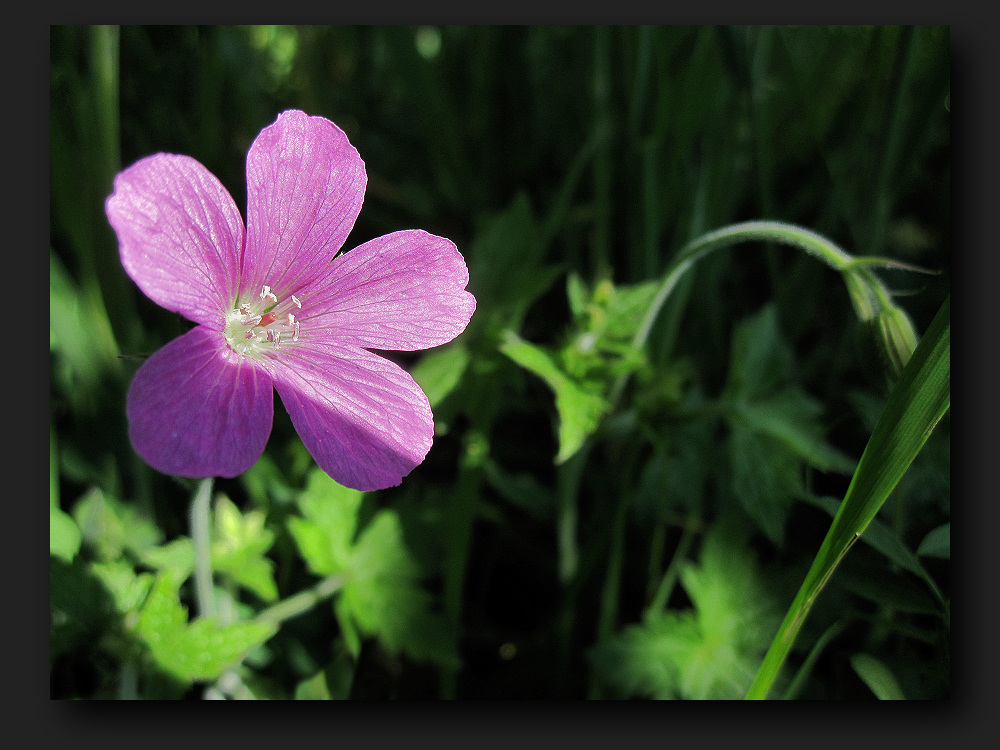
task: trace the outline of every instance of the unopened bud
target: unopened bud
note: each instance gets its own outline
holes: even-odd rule
[[[903,309],[894,305],[882,308],[877,317],[878,329],[881,339],[882,353],[894,377],[898,376],[909,360],[917,346],[917,337],[911,321]]]

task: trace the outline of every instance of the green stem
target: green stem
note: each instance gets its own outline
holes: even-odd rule
[[[654,324],[665,302],[685,273],[702,257],[713,251],[741,243],[756,241],[777,242],[799,248],[843,274],[853,304],[860,319],[869,320],[889,302],[889,295],[884,286],[866,265],[857,266],[854,258],[825,237],[805,228],[781,222],[764,220],[734,224],[705,234],[682,248],[664,278],[632,342],[633,349],[639,350],[644,347]],[[616,383],[611,394],[611,404],[617,403],[627,382],[628,375],[623,375]]]
[[[210,500],[214,478],[208,477],[200,482],[193,498],[190,511],[190,521],[191,536],[195,550],[195,562],[194,573],[196,597],[199,615],[203,617],[215,615],[215,608],[211,561],[210,522]]]
[[[610,62],[611,29],[605,26],[597,26],[595,30],[594,72],[593,89],[595,111],[594,116],[595,126],[602,135],[595,160],[593,176],[595,207],[592,270],[595,278],[601,278],[611,266],[610,257],[611,233],[611,188],[613,167],[611,149],[613,140],[608,137],[612,128]]]
[[[257,615],[256,620],[262,622],[281,623],[308,611],[321,602],[331,597],[342,588],[345,582],[343,577],[339,575],[332,575],[310,588],[281,601],[262,611]]]
[[[669,565],[662,577],[656,592],[646,609],[646,615],[659,614],[663,612],[679,578],[680,566],[686,559],[691,546],[696,536],[696,527],[693,523],[685,526],[677,547]]]

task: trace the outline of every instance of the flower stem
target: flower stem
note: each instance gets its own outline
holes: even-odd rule
[[[200,482],[193,498],[190,513],[190,521],[191,536],[195,550],[195,560],[194,573],[196,597],[199,615],[203,617],[215,615],[215,608],[211,562],[210,531],[210,499],[214,478],[208,477]]]
[[[702,235],[682,248],[666,274],[632,342],[633,350],[643,349],[661,309],[683,275],[702,257],[713,251],[743,242],[760,241],[780,242],[803,250],[842,274],[856,312],[861,320],[869,320],[889,302],[889,294],[879,279],[872,273],[867,264],[856,264],[855,258],[821,235],[805,228],[777,221],[760,220],[734,224]],[[616,383],[611,394],[611,404],[617,403],[627,382],[628,376],[624,374]]]

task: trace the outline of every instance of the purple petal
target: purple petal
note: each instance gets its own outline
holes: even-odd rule
[[[370,241],[337,258],[330,266],[329,272],[302,291],[301,324],[311,337],[318,335],[363,348],[412,351],[440,345],[453,339],[466,328],[476,307],[475,297],[465,290],[469,277],[463,257],[451,241],[420,230],[407,230],[393,233]]]
[[[232,198],[215,176],[196,160],[183,155],[157,154],[139,161],[116,176],[113,193],[106,202],[107,216],[118,237],[122,262],[128,274],[148,297],[164,308],[180,313],[192,321],[221,329],[224,309],[232,304],[237,291],[239,259],[243,244],[244,228],[241,216]]]
[[[275,386],[303,442],[320,467],[341,485],[361,490],[373,490],[398,485],[407,474],[424,459],[432,444],[433,416],[426,397],[407,372],[392,362],[369,352],[328,344],[285,349],[274,365]]]
[[[130,440],[137,453],[154,468],[165,473],[189,477],[234,477],[249,469],[261,456],[272,427],[273,407],[272,379],[264,370],[231,351],[221,334],[197,326],[153,354],[138,370],[128,392],[127,407]]]
[[[280,114],[275,123],[262,130],[250,148],[247,159],[248,204],[247,209],[247,244],[242,266],[244,275],[241,291],[256,293],[266,284],[282,299],[324,271],[349,234],[360,211],[366,187],[366,175],[363,161],[344,133],[333,123],[321,117],[311,117],[295,109]]]

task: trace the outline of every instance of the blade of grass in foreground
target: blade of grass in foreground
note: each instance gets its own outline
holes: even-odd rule
[[[910,465],[935,426],[950,406],[950,296],[944,302],[908,363],[901,373],[858,465],[839,511],[777,633],[747,694],[746,699],[765,699],[816,597],[848,550],[869,524]]]

